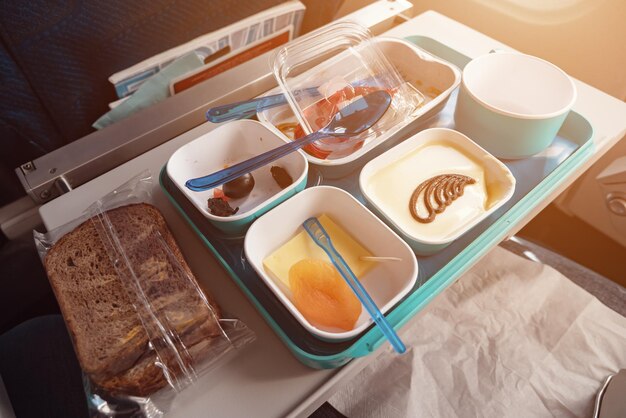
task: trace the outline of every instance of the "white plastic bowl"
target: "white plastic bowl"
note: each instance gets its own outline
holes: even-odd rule
[[[335,159],[321,159],[305,153],[307,160],[321,169],[325,176],[329,178],[336,178],[341,177],[360,167],[366,154],[370,154],[370,158],[394,145],[394,134],[404,127],[419,120],[427,119],[442,109],[447,102],[452,92],[461,82],[461,73],[459,69],[451,64],[434,56],[411,43],[401,39],[380,37],[375,39],[378,46],[406,81],[408,81],[422,92],[426,99],[424,103],[403,125],[399,125],[393,130],[384,133],[375,139],[366,141],[362,148],[344,157]],[[298,122],[290,106],[284,105],[263,111],[257,115],[259,120],[268,126],[286,141],[292,140],[275,127],[280,124],[287,122]],[[268,95],[280,93],[280,89],[276,88],[266,94]]]
[[[431,128],[420,132],[371,161],[363,167],[359,179],[360,190],[373,209],[395,230],[405,239],[418,254],[427,255],[442,249],[458,238],[499,208],[512,197],[515,186],[515,178],[506,166],[462,133],[446,128]],[[406,156],[411,155],[432,144],[442,144],[449,145],[472,159],[483,167],[488,197],[486,211],[472,219],[462,226],[443,237],[431,237],[415,232],[415,228],[410,228],[407,223],[399,218],[409,218],[411,217],[398,214],[405,210],[409,213],[409,200],[413,189],[424,179],[431,177],[429,173],[425,173],[423,167],[419,165],[412,167],[415,177],[407,176],[397,179],[403,190],[397,192],[398,199],[403,206],[392,206],[373,190],[373,178],[385,168],[391,166]],[[441,167],[450,168],[450,172],[455,172],[454,167],[447,167],[448,161],[436,161]]]
[[[310,217],[326,214],[375,256],[397,256],[403,261],[378,263],[359,279],[382,312],[386,313],[412,289],[417,279],[418,267],[415,255],[408,245],[378,218],[348,193],[338,188],[327,186],[318,186],[307,189],[265,214],[253,223],[246,234],[244,249],[247,260],[266,284],[304,327],[315,336],[325,340],[344,340],[352,338],[366,329],[373,322],[364,307],[353,330],[337,332],[319,328],[311,324],[299,311],[281,288],[264,269],[263,260],[302,230],[302,223]]]
[[[562,70],[551,63],[540,58],[516,52],[501,52],[485,54],[475,58],[464,68],[454,116],[456,129],[472,137],[483,147],[499,158],[514,159],[525,158],[545,150],[553,141],[575,102],[577,97],[576,87],[572,79]]]
[[[208,209],[207,200],[213,196],[213,189],[196,192],[185,187],[185,182],[190,179],[206,175],[284,144],[276,134],[261,123],[250,120],[241,120],[227,123],[201,136],[178,149],[170,158],[167,164],[167,174],[181,191],[206,218],[214,225],[225,232],[234,234],[242,232],[258,217],[305,187],[308,173],[308,162],[301,151],[294,152],[270,164],[252,172],[255,182],[254,190],[247,197],[240,199],[232,199],[229,203],[234,207],[239,205],[239,210],[234,216],[224,217],[213,215]],[[293,183],[284,189],[280,188],[271,175],[270,171],[271,165],[277,165],[286,169],[293,179]]]

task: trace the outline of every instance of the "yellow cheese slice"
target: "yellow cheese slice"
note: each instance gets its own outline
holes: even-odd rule
[[[297,235],[276,250],[263,261],[264,270],[284,289],[289,289],[289,270],[293,264],[303,259],[317,259],[330,261],[327,255],[310,237],[303,228]],[[372,256],[372,254],[343,229],[339,226],[324,213],[318,219],[330,237],[335,248],[341,255],[356,276],[360,278],[375,264],[371,261],[363,261],[358,258],[362,256]]]

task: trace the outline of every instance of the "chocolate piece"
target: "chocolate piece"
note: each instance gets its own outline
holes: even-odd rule
[[[283,189],[289,186],[294,182],[292,178],[285,169],[279,166],[272,166],[270,170],[273,178],[279,186]]]
[[[236,207],[234,210],[227,201],[221,198],[209,198],[207,204],[208,204],[208,208],[212,214],[217,216],[226,217],[236,214],[240,207]]]
[[[411,197],[409,204],[409,209],[414,219],[421,223],[429,223],[433,221],[437,214],[441,213],[455,200],[463,195],[464,189],[467,185],[476,183],[476,180],[470,177],[458,174],[443,174],[431,178],[418,185]],[[417,206],[420,195],[423,195],[423,199],[427,212],[427,217],[421,217],[417,212]]]

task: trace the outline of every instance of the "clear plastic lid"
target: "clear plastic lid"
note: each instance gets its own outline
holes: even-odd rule
[[[365,141],[373,140],[404,123],[422,103],[424,99],[420,92],[407,83],[389,62],[374,42],[368,29],[355,22],[343,21],[322,28],[292,42],[279,49],[271,58],[274,75],[300,125],[295,130],[295,139],[323,128],[340,109],[352,101],[377,90],[387,90],[392,96],[392,103],[382,119],[370,129],[357,136],[338,138],[324,138],[304,150],[320,158],[340,158],[350,154],[362,146]]]

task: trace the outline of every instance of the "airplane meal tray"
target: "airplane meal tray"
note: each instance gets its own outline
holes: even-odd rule
[[[513,226],[523,219],[591,156],[593,151],[593,128],[583,116],[571,111],[550,147],[541,153],[526,159],[504,161],[516,178],[516,188],[513,197],[502,207],[443,250],[431,256],[418,256],[419,274],[414,288],[387,313],[386,317],[394,328],[398,329],[427,305],[429,301],[445,289],[491,248],[509,235]],[[233,237],[225,234],[214,227],[184,196],[168,177],[164,167],[160,176],[161,185],[167,196],[188,222],[277,334],[300,361],[314,368],[332,368],[341,366],[353,358],[364,356],[375,350],[385,339],[378,327],[372,325],[355,338],[341,342],[328,342],[316,338],[302,326],[257,275],[246,259],[243,250],[244,236]],[[308,187],[323,184],[339,187],[351,193],[365,204],[358,186],[359,169],[339,179],[326,179],[315,165],[309,165]],[[470,59],[456,51],[428,37],[414,36],[406,39],[462,69]],[[454,127],[453,113],[456,102],[456,91],[441,112],[416,126],[411,126],[397,134],[406,139],[421,130],[431,127]]]

